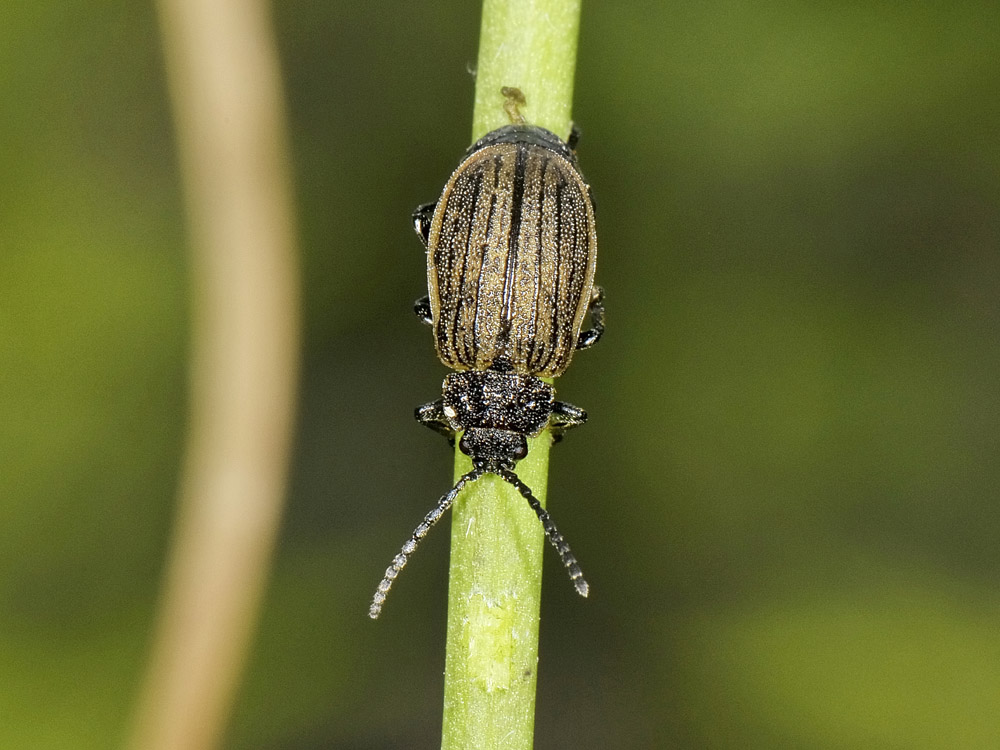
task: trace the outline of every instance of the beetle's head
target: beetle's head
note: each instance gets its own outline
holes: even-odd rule
[[[514,431],[492,428],[469,428],[463,434],[459,443],[460,450],[471,458],[474,466],[495,474],[499,468],[512,470],[517,462],[524,458],[528,452],[526,436]]]

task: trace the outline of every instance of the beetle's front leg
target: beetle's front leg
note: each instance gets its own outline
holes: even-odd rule
[[[456,433],[444,413],[443,399],[437,399],[436,401],[430,402],[417,407],[414,414],[416,420],[425,426],[441,434],[447,438],[451,446],[454,447]]]
[[[555,401],[553,407],[548,426],[554,443],[561,440],[565,431],[583,424],[588,420],[586,411],[574,405],[565,402]]]

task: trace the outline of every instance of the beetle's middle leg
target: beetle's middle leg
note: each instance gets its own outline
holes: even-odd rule
[[[446,437],[453,448],[456,434],[444,413],[443,399],[436,400],[417,407],[414,413],[415,419],[420,423]]]
[[[414,312],[419,319],[427,325],[432,325],[433,323],[429,296],[425,296],[415,301],[414,306]]]
[[[589,348],[599,341],[604,332],[605,310],[603,303],[604,297],[604,292],[602,287],[594,285],[589,308],[592,328],[581,332],[579,335],[576,348],[581,349]]]

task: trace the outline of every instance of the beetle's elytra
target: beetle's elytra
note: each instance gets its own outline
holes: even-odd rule
[[[569,365],[574,351],[596,344],[604,329],[603,292],[594,283],[597,245],[593,202],[571,146],[546,129],[517,122],[486,134],[469,149],[436,203],[423,205],[414,212],[414,225],[428,252],[428,296],[417,301],[414,311],[433,328],[437,355],[453,372],[444,379],[441,398],[417,408],[416,419],[453,441],[461,432],[460,449],[472,459],[473,466],[424,518],[388,568],[376,592],[368,614],[377,619],[389,589],[422,538],[445,513],[464,486],[490,472],[512,484],[533,508],[580,594],[586,597],[589,589],[576,560],[548,513],[514,471],[515,464],[527,455],[527,438],[539,435],[547,426],[556,441],[570,428],[587,421],[584,410],[555,399],[555,389],[540,378],[559,376]],[[522,97],[516,89],[504,89],[513,120]],[[592,327],[582,331],[588,311]]]
[[[568,367],[591,299],[596,261],[596,235],[592,200],[569,147],[548,130],[524,125],[511,125],[492,132],[476,143],[449,180],[433,212],[428,233],[428,295],[437,351],[443,363],[455,370],[485,370],[505,362],[515,372],[553,378]]]

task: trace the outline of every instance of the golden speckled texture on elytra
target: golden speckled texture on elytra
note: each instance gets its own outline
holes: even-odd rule
[[[574,164],[561,154],[533,143],[505,142],[485,146],[469,155],[451,176],[434,211],[428,242],[428,282],[436,349],[443,363],[454,370],[483,370],[503,365],[518,373],[549,377],[560,375],[570,363],[591,298],[596,264],[596,235],[594,215],[588,187]]]

